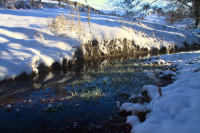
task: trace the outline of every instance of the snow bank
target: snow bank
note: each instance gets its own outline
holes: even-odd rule
[[[176,54],[163,55],[159,57],[166,62],[171,62],[172,64],[177,70],[175,75],[177,79],[174,83],[167,86],[161,88],[162,92],[162,97],[160,97],[155,87],[147,85],[146,88],[150,88],[150,95],[154,94],[154,102],[153,107],[151,112],[147,114],[146,119],[143,123],[140,123],[136,116],[129,116],[127,119],[127,123],[130,123],[133,127],[131,132],[136,133],[178,133],[176,132],[186,133],[190,132],[195,133],[200,133],[200,111],[199,113],[200,107],[200,81],[199,83],[200,75],[200,51],[193,52],[184,52]],[[166,71],[165,75],[166,74],[175,74],[170,71]],[[131,111],[131,105],[129,105],[129,111]],[[136,107],[141,107],[137,105]]]
[[[67,16],[69,9],[59,8],[28,9],[17,9],[19,10],[11,9],[9,10],[0,8],[0,17],[1,15],[0,28],[0,81],[4,79],[13,78],[23,72],[29,74],[33,71],[37,72],[37,67],[41,62],[47,66],[51,66],[55,62],[62,63],[63,57],[69,60],[73,60],[77,47],[81,47],[84,54],[89,56],[93,56],[93,54],[89,48],[93,46],[92,41],[97,40],[96,49],[97,53],[105,56],[118,53],[134,52],[136,47],[145,48],[149,50],[153,48],[159,49],[163,47],[168,47],[176,44],[179,47],[183,47],[183,42],[186,42],[190,45],[199,41],[189,33],[188,33],[180,29],[176,29],[173,27],[151,22],[141,21],[142,22],[135,21],[131,23],[121,23],[122,18],[96,14],[90,14],[91,19],[90,20],[91,29],[92,33],[90,33],[87,17],[87,13],[81,13],[81,19],[83,30],[81,35],[73,31],[68,30],[57,36],[47,28],[47,18],[51,17],[55,18],[55,16],[62,13]],[[112,49],[116,51],[111,51]],[[86,48],[88,44],[88,48]]]

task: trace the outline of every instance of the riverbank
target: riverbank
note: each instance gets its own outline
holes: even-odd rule
[[[111,131],[118,132],[129,132],[131,128],[130,124],[126,124],[126,117],[121,114],[115,103],[119,100],[124,103],[128,97],[133,93],[140,90],[143,85],[153,83],[143,71],[158,68],[163,68],[158,65],[154,67],[148,66],[141,66],[141,61],[127,60],[120,59],[113,62],[106,63],[106,59],[102,64],[97,65],[96,69],[89,69],[81,73],[80,77],[73,81],[67,82],[71,74],[67,73],[62,79],[55,77],[53,81],[51,78],[55,74],[50,73],[43,78],[43,83],[36,79],[35,86],[39,87],[30,92],[31,86],[25,87],[14,88],[16,94],[12,94],[13,89],[6,86],[2,86],[5,96],[0,98],[0,115],[2,119],[6,117],[2,123],[1,131],[13,132],[17,130],[21,132],[26,132],[31,129],[33,133],[42,130],[45,132],[53,131],[58,132],[70,131],[75,132],[107,132]],[[7,125],[12,126],[12,130],[8,128]],[[46,126],[42,126],[42,123],[46,123]],[[21,124],[17,124],[19,120]],[[25,128],[21,127],[25,126]]]
[[[132,128],[131,132],[136,133],[163,133],[167,132],[174,133],[178,132],[185,133],[191,132],[196,133],[200,131],[199,123],[200,125],[200,115],[199,111],[200,107],[200,97],[199,99],[200,91],[200,81],[199,83],[200,75],[200,51],[193,51],[191,52],[183,52],[175,54],[168,55],[168,54],[153,58],[147,59],[144,63],[166,64],[169,71],[157,72],[157,79],[155,76],[155,72],[150,72],[150,76],[155,79],[156,78],[157,86],[147,85],[143,87],[143,91],[147,90],[152,100],[148,103],[142,105],[137,103],[123,103],[120,109],[132,112],[132,116],[127,116],[127,123],[131,124]],[[161,87],[162,83],[161,84],[162,79],[167,79],[165,78],[170,78],[174,82],[164,87]],[[150,111],[145,113],[145,121],[141,122],[136,112],[146,111]],[[133,99],[137,97],[135,94],[129,98]]]
[[[31,129],[35,132],[42,130],[45,132],[53,131],[58,132],[74,131],[75,132],[99,132],[97,131],[106,132],[112,131],[117,132],[139,132],[149,133],[164,132],[168,131],[173,133],[180,132],[186,133],[189,131],[196,133],[200,132],[199,125],[199,119],[200,115],[198,111],[200,106],[199,102],[200,86],[199,80],[200,64],[200,51],[193,51],[191,52],[185,52],[174,54],[169,54],[153,57],[143,59],[121,60],[115,62],[102,64],[97,69],[89,69],[83,72],[80,78],[67,83],[66,82],[59,84],[52,80],[48,86],[40,86],[33,92],[26,92],[29,88],[23,88],[14,95],[8,95],[0,100],[0,116],[3,118],[1,130],[3,131],[12,132],[17,130],[22,132],[26,132]],[[45,77],[44,82],[51,80],[52,74]],[[159,76],[161,85],[156,84]],[[59,82],[63,79],[55,78]],[[64,79],[68,78],[67,74]],[[18,124],[19,120],[22,125]],[[8,128],[12,125],[12,129]]]
[[[75,17],[75,24],[77,19],[81,21],[81,31],[71,30],[68,29],[58,33],[49,29],[48,26],[53,21],[55,17],[61,14],[65,16],[72,15],[71,11],[74,10],[72,6],[66,6],[65,8],[53,7],[54,8],[28,9],[6,9],[0,8],[1,21],[0,24],[0,32],[1,36],[0,41],[2,45],[0,49],[0,81],[7,79],[12,79],[24,73],[28,75],[34,75],[38,73],[38,67],[42,64],[47,68],[49,68],[55,64],[55,67],[65,66],[76,60],[86,60],[109,57],[111,56],[131,54],[145,52],[149,52],[153,51],[158,53],[160,51],[166,52],[169,51],[199,49],[198,39],[189,32],[179,28],[154,22],[141,21],[135,20],[131,23],[127,22],[121,17],[104,15],[93,12],[90,12],[90,16],[89,25],[87,19],[88,17],[87,12],[79,12],[80,17]]]

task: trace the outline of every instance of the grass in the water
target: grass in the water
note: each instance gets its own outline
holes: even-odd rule
[[[75,90],[74,92],[70,91],[68,92],[71,92],[71,96],[68,96],[67,100],[68,99],[78,97],[79,98],[83,98],[85,100],[94,99],[98,98],[105,97],[105,94],[102,94],[102,90],[97,88],[92,90],[90,91],[91,90],[87,90],[83,89],[83,90],[78,92]]]
[[[114,94],[126,93],[127,94],[135,93],[139,93],[140,89],[145,85],[151,84],[155,84],[153,79],[148,76],[148,72],[163,68],[163,66],[158,65],[146,64],[139,62],[141,61],[130,60],[126,60],[128,61],[116,62],[115,62],[106,66],[87,70],[83,79],[82,80],[78,80],[71,83],[66,86],[66,89],[71,91],[71,97],[78,97],[86,99],[92,99],[95,97],[100,97],[104,94],[102,93],[110,92]]]

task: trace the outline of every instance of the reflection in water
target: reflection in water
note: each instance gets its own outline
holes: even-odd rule
[[[50,85],[65,83],[71,82],[77,79],[77,78],[81,78],[81,72],[83,72],[89,68],[95,68],[99,66],[104,66],[108,63],[112,62],[113,61],[121,61],[134,58],[135,59],[139,59],[152,56],[153,55],[148,54],[144,53],[146,54],[138,54],[122,56],[113,57],[103,58],[102,59],[86,61],[82,64],[78,64],[78,63],[71,68],[66,69],[61,71],[57,71],[51,72],[44,74],[40,74],[36,76],[33,78],[29,78],[22,81],[13,81],[2,83],[1,81],[0,86],[0,99],[2,99],[8,96],[10,96],[18,93],[34,91],[38,90],[38,89],[43,87],[43,88]]]
[[[72,67],[61,71],[57,71],[51,72],[44,74],[40,74],[33,78],[29,78],[23,81],[14,82],[16,81],[0,83],[0,125],[0,131],[7,132],[5,131],[12,132],[64,132],[68,131],[79,132],[96,132],[95,128],[96,129],[99,124],[105,126],[105,129],[109,129],[108,131],[100,129],[98,129],[98,132],[109,132],[111,128],[109,121],[113,120],[113,119],[121,123],[125,123],[127,121],[118,118],[118,116],[112,116],[111,114],[116,114],[115,102],[120,99],[123,103],[123,100],[128,97],[125,95],[114,95],[110,92],[105,92],[106,97],[100,97],[97,101],[78,99],[80,98],[71,98],[70,100],[66,100],[65,97],[70,96],[69,90],[74,87],[71,85],[68,90],[64,84],[69,83],[78,79],[87,79],[91,77],[83,77],[84,71],[90,68],[95,68],[99,66],[104,66],[108,63],[112,63],[114,61],[121,61],[134,58],[139,59],[151,56],[148,54],[144,54],[142,55],[129,55],[89,61],[86,61],[82,64],[77,64]],[[64,104],[63,108],[57,112],[48,114],[43,112],[44,107],[48,107],[49,102],[52,102],[52,105],[57,105],[61,102]],[[5,112],[5,105],[9,105],[7,104],[11,104],[11,109],[9,112]],[[17,113],[16,109],[19,109],[19,113]],[[127,132],[122,130],[121,132]]]
[[[144,53],[140,54],[128,55],[123,56],[119,56],[111,57],[103,58],[95,60],[91,60],[87,61],[84,62],[84,66],[83,66],[85,69],[90,68],[95,68],[99,66],[104,66],[108,63],[115,61],[120,61],[132,59],[137,59],[148,58],[148,57],[157,55],[156,53],[155,55],[153,54]]]

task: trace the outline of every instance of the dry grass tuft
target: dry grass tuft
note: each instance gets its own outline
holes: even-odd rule
[[[61,14],[61,15],[55,17],[54,19],[50,17],[50,18],[47,19],[48,28],[52,31],[54,31],[56,35],[60,34],[66,31],[67,29],[66,28],[67,20],[65,16],[63,15],[65,14]]]
[[[90,29],[90,33],[92,33],[91,30],[90,22],[89,21],[91,17],[90,16],[90,6],[88,4],[88,9],[87,18]]]
[[[51,18],[51,17],[47,19],[47,24],[48,28],[52,31],[57,35],[63,34],[67,32],[65,31],[70,31],[74,32],[74,30],[76,34],[79,34],[79,38],[80,37],[84,28],[83,27],[81,23],[81,17],[78,9],[76,8],[72,8],[66,16],[63,14],[59,15],[54,18]]]

